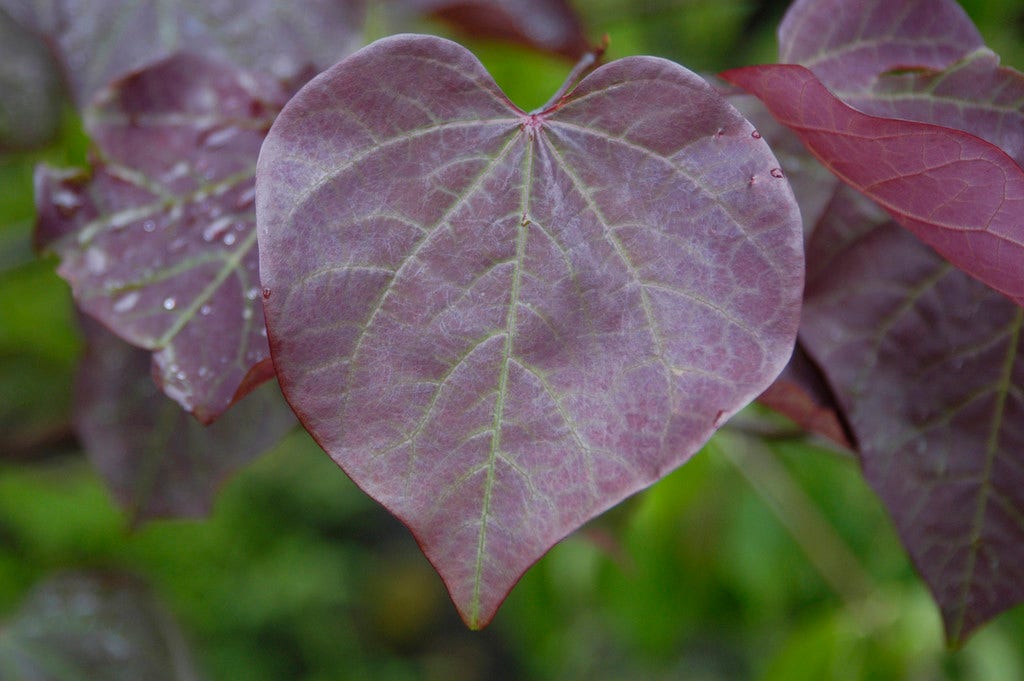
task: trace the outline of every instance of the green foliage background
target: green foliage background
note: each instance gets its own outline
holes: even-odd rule
[[[752,438],[737,427],[719,436],[689,464],[560,543],[525,576],[487,631],[472,634],[460,623],[439,581],[407,531],[354,487],[304,433],[297,433],[226,486],[209,521],[157,522],[132,530],[68,435],[70,387],[79,347],[68,289],[54,274],[54,262],[37,260],[31,251],[31,167],[41,158],[57,164],[81,163],[87,144],[70,114],[60,142],[40,153],[0,155],[0,498],[0,620],[14,612],[32,585],[61,569],[92,568],[127,570],[146,579],[181,622],[209,679],[254,681],[580,679],[638,679],[802,681],[935,680],[1012,681],[1024,678],[1024,612],[1012,611],[981,631],[958,653],[945,651],[937,609],[910,567],[877,500],[860,479],[854,459],[801,437],[754,409],[744,416],[749,428],[772,427],[772,439]],[[737,0],[594,0],[578,3],[593,36],[611,35],[609,58],[644,53],[670,57],[700,72],[775,60],[774,31],[786,4]],[[469,42],[513,99],[526,109],[538,105],[559,85],[571,65],[509,46]],[[1019,0],[964,0],[963,4],[1006,65],[1024,67],[1024,4]]]

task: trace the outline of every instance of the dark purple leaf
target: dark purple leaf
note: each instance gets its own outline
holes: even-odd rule
[[[781,123],[795,131],[817,158],[840,178],[880,204],[902,224],[960,268],[1019,303],[1024,301],[1024,170],[1001,149],[980,138],[956,129],[929,124],[866,115],[837,100],[807,68],[795,65],[767,65],[731,70],[722,76],[758,96]]]
[[[982,38],[965,12],[954,0],[798,0],[792,4],[779,28],[780,63],[800,64],[810,69],[830,89],[858,90],[866,87],[880,74],[893,70],[912,68],[942,69],[957,61],[969,52],[984,45]]]
[[[25,681],[197,681],[200,677],[179,626],[138,580],[124,575],[97,573],[67,573],[53,578],[35,587],[14,617],[0,628],[0,671],[5,679]]]
[[[1020,344],[1024,310],[962,273],[896,225],[862,213],[860,221],[853,219],[858,209],[848,196],[838,199],[810,241],[808,262],[828,263],[810,272],[800,339],[829,379],[858,443],[866,477],[886,505],[915,564],[940,604],[949,640],[958,644],[987,619],[1024,599],[1024,428],[1024,347]]]
[[[459,28],[468,35],[478,37],[490,37],[517,42],[542,50],[578,59],[589,50],[589,44],[583,31],[581,20],[566,0],[393,0],[419,13],[435,16]]]
[[[132,343],[155,351],[155,373],[167,394],[205,423],[214,419],[240,397],[273,374],[262,313],[255,231],[254,174],[260,144],[287,95],[270,80],[195,56],[179,55],[120,81],[88,112],[86,124],[98,148],[90,177],[42,168],[37,172],[38,244],[61,255],[60,274],[70,282],[78,305]]]
[[[95,323],[84,319],[88,345],[80,367],[76,391],[75,428],[89,456],[118,501],[136,522],[158,517],[199,517],[208,514],[217,492],[227,477],[281,440],[295,424],[294,416],[283,400],[275,383],[268,383],[253,392],[212,425],[203,426],[157,390],[151,377],[149,353],[126,344]]]
[[[0,9],[7,9],[16,19],[50,37],[58,47],[79,103],[84,105],[113,78],[162,59],[181,50],[229,60],[238,66],[272,75],[284,80],[302,79],[309,66],[320,71],[357,47],[361,36],[365,8],[363,0],[307,0],[298,3],[279,0],[212,0],[208,2],[145,0],[0,0]]]
[[[791,354],[802,284],[801,227],[793,197],[764,141],[705,81],[671,62],[645,56],[600,67],[552,107],[529,115],[510,103],[476,59],[462,47],[436,37],[401,36],[376,42],[310,82],[285,108],[263,146],[257,182],[261,266],[268,326],[283,391],[305,426],[356,482],[410,526],[470,627],[484,626],[523,571],[567,532],[686,461],[721,423],[767,387]]]
[[[39,146],[53,139],[59,128],[63,98],[63,87],[59,70],[42,39],[18,24],[0,8],[0,91],[3,95],[0,99],[0,152]]]

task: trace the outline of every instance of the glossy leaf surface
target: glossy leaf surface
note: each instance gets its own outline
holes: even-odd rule
[[[398,35],[367,47],[307,84],[278,117],[261,154],[257,187],[261,267],[271,345],[283,392],[309,431],[358,484],[410,526],[470,627],[484,626],[525,569],[577,526],[686,461],[722,422],[768,386],[791,353],[802,285],[801,225],[798,210],[771,153],[752,127],[701,79],[673,63],[653,58],[624,59],[597,69],[552,108],[530,115],[511,105],[476,59],[459,45],[435,38]]]
[[[955,0],[798,0],[790,6],[778,32],[781,63],[800,64],[810,69],[831,89],[859,90],[867,87],[882,73],[902,69],[942,69],[963,57],[967,53],[984,45],[982,38],[968,16]]]
[[[56,44],[79,103],[84,105],[114,78],[180,51],[188,51],[228,60],[240,67],[267,73],[283,80],[304,79],[309,66],[314,72],[333,63],[357,47],[363,27],[364,3],[360,0],[308,0],[298,3],[275,0],[132,0],[0,0],[0,6],[25,25],[48,36]]]
[[[273,82],[203,58],[182,54],[122,80],[88,114],[86,124],[98,148],[90,176],[42,168],[37,172],[38,243],[61,256],[60,274],[68,280],[79,305],[131,343],[154,351],[155,374],[167,394],[205,423],[213,420],[231,404],[273,374],[262,314],[256,245],[254,174],[259,149],[272,120],[288,96]]]
[[[275,382],[256,389],[215,423],[204,427],[158,390],[151,377],[149,352],[132,347],[97,324],[85,319],[88,345],[79,370],[75,399],[75,428],[91,461],[103,477],[114,496],[135,522],[160,517],[199,517],[207,515],[222,484],[231,474],[279,442],[296,423],[291,411],[281,397]]]
[[[102,573],[65,573],[36,586],[13,618],[0,627],[0,678],[21,681],[138,681],[197,681],[200,677],[180,628],[144,585],[131,577]]]
[[[808,261],[823,264],[810,272],[800,340],[826,373],[857,440],[866,477],[886,505],[915,564],[940,604],[949,641],[960,644],[981,623],[1024,599],[1024,401],[1019,386],[1024,385],[1024,349],[1021,344],[1022,309],[952,266],[895,224],[863,213],[859,222],[853,200],[838,200],[808,246]]]
[[[924,123],[871,116],[857,111],[835,98],[807,68],[795,65],[767,65],[727,71],[723,76],[758,96],[781,123],[794,130],[817,158],[843,180],[880,204],[901,223],[954,264],[1019,303],[1024,301],[1024,170],[1001,149],[976,136],[955,129]]]

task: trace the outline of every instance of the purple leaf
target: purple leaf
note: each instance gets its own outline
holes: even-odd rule
[[[999,57],[983,47],[941,72],[927,71],[898,75],[881,75],[867,90],[834,93],[848,105],[875,116],[913,120],[959,129],[981,138],[1002,149],[1020,165],[1024,162],[1024,74],[1012,69],[999,66]]]
[[[840,178],[880,204],[902,224],[958,267],[1021,304],[1024,298],[1024,170],[1002,150],[979,137],[954,129],[931,124],[865,115],[837,100],[807,68],[794,65],[767,65],[732,70],[721,75],[759,97],[780,122],[796,132],[814,155]]]
[[[98,148],[90,177],[42,168],[37,172],[38,244],[61,255],[60,274],[68,280],[79,305],[131,343],[154,350],[155,372],[166,393],[204,422],[210,422],[253,387],[273,375],[262,312],[255,230],[254,185],[255,164],[263,137],[288,95],[270,80],[195,56],[179,55],[120,81],[87,114],[86,124]]]
[[[60,574],[36,586],[13,618],[0,627],[0,669],[4,670],[4,678],[22,681],[121,681],[195,681],[200,678],[181,629],[146,586],[133,577],[117,574],[80,572]]]
[[[253,392],[212,425],[203,426],[158,391],[150,374],[150,358],[147,352],[132,347],[103,329],[98,323],[83,319],[88,345],[80,367],[76,391],[75,428],[91,460],[114,495],[135,522],[160,517],[200,517],[207,514],[221,485],[231,474],[280,441],[295,424],[294,416],[282,399],[276,384],[270,383]]]
[[[865,476],[885,503],[916,566],[939,602],[950,642],[961,643],[978,625],[1024,599],[1024,398],[1018,386],[1024,385],[1024,346],[1020,345],[1024,310],[959,271],[893,223],[862,213],[860,221],[854,219],[858,209],[848,195],[838,198],[809,244],[808,261],[826,263],[810,272],[800,340],[827,375],[858,442]]]
[[[479,37],[490,37],[517,42],[542,50],[578,59],[589,50],[589,44],[583,31],[581,20],[566,0],[395,0],[400,5],[405,5],[416,12],[437,17],[459,28],[468,35]]]
[[[982,38],[965,12],[954,0],[798,0],[792,4],[779,28],[780,63],[800,64],[810,69],[830,89],[857,90],[868,86],[878,75],[891,70],[914,68],[942,69],[963,57],[967,53],[984,45]]]
[[[258,227],[268,329],[283,392],[307,429],[360,486],[408,525],[442,576],[463,618],[472,627],[484,627],[521,574],[550,547],[581,524],[686,461],[721,423],[767,387],[791,353],[802,287],[801,225],[798,210],[773,156],[751,126],[701,78],[666,60],[640,56],[603,66],[545,111],[528,114],[511,104],[475,58],[461,46],[434,37],[400,36],[376,42],[310,82],[280,114],[263,148],[258,173]]]
[[[310,65],[316,72],[355,49],[361,37],[365,9],[363,0],[308,0],[298,3],[275,0],[218,0],[202,3],[151,0],[0,0],[0,9],[6,9],[19,21],[50,37],[57,46],[79,103],[84,105],[113,78],[162,59],[178,51],[188,51],[228,60],[240,67],[265,72],[283,80],[303,79]]]
[[[40,38],[18,24],[0,8],[0,84],[0,92],[4,93],[0,101],[0,152],[41,146],[54,138],[58,130],[63,102],[63,86],[59,70],[45,44]]]

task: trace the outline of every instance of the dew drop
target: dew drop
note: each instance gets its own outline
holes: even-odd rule
[[[248,320],[253,317],[253,310],[249,307],[245,307],[242,314],[243,319]]]
[[[204,316],[208,316],[212,310],[211,306],[208,304],[203,304],[200,309],[200,314]]]
[[[257,299],[260,294],[260,290],[254,287],[246,291],[246,296],[247,300],[253,301]]]
[[[176,299],[173,297],[167,297],[163,302],[163,308],[169,311],[175,309],[176,305]]]
[[[113,311],[119,313],[123,313],[132,309],[138,301],[141,295],[138,291],[134,291],[125,295],[116,301],[113,306]]]
[[[749,177],[748,186],[753,186],[756,182],[756,177],[757,176],[753,175]]]
[[[146,220],[143,224],[143,228],[145,232],[150,233],[154,232],[156,228],[156,223],[152,220]]]
[[[211,242],[223,234],[229,227],[233,219],[228,216],[224,216],[217,219],[204,228],[202,235],[204,241]]]
[[[225,246],[229,246],[233,245],[237,238],[234,232],[230,232],[225,234],[222,240]]]
[[[265,299],[269,299],[272,293],[270,288],[264,287],[262,290],[262,297]]]
[[[201,366],[198,370],[198,377],[205,378],[209,376],[211,372],[209,368],[205,366]]]
[[[65,189],[58,189],[53,193],[52,201],[62,216],[67,217],[71,217],[78,211],[82,204],[81,200],[76,194],[69,190]]]
[[[755,130],[751,132],[751,137],[755,139],[761,139],[761,134],[756,130]]]
[[[784,176],[783,171],[779,168],[772,168],[770,171],[770,175],[775,178],[783,178]]]

